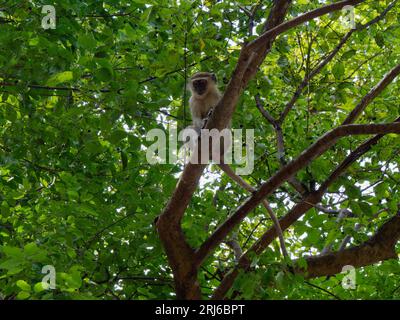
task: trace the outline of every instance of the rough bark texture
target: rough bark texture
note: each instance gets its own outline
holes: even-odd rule
[[[333,275],[341,272],[344,266],[349,265],[356,267],[360,267],[370,265],[384,260],[397,258],[397,255],[395,251],[395,246],[400,237],[400,210],[396,215],[387,221],[376,233],[376,234],[363,244],[356,246],[337,252],[324,255],[306,258],[307,264],[307,269],[296,269],[296,272],[305,274],[306,278],[310,278],[324,276]]]

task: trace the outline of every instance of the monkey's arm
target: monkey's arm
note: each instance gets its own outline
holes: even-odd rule
[[[196,105],[194,102],[190,102],[190,106],[192,117],[192,122],[194,127],[199,129],[203,128],[204,124],[204,120],[202,119],[202,115],[200,106]]]

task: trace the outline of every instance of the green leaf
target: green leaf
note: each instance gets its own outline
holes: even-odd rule
[[[278,64],[280,67],[284,67],[288,66],[289,62],[287,57],[285,55],[281,55],[279,59],[278,60]]]
[[[109,140],[112,144],[116,144],[126,137],[127,135],[127,133],[123,130],[114,130],[111,134],[109,138]]]
[[[383,33],[377,33],[374,38],[377,45],[382,48],[383,47],[385,46],[385,42],[384,37],[382,34]]]
[[[153,9],[153,7],[151,6],[146,9],[145,10],[141,16],[141,20],[142,22],[146,22],[148,21],[150,16]]]
[[[23,258],[23,251],[19,248],[5,245],[1,247],[2,251],[6,256],[10,257],[19,258]]]
[[[22,291],[18,293],[16,297],[17,299],[22,300],[28,299],[30,296],[30,292]]]
[[[359,188],[350,184],[349,184],[347,185],[346,186],[346,192],[349,196],[349,197],[353,199],[357,199],[361,197],[361,192]]]
[[[87,49],[91,49],[95,48],[97,43],[92,34],[89,33],[87,34],[80,33],[78,37],[78,44],[83,48]]]
[[[361,210],[362,210],[363,214],[370,216],[374,215],[373,214],[372,209],[370,204],[366,202],[359,202],[358,205],[359,205]]]
[[[26,281],[22,280],[18,280],[16,283],[16,284],[20,289],[24,291],[29,292],[31,291],[31,287]]]
[[[353,49],[351,49],[349,50],[344,53],[343,52],[342,59],[343,60],[347,60],[351,58],[355,55],[357,51]]]
[[[34,292],[39,293],[44,291],[48,289],[49,285],[47,283],[39,282],[35,284],[33,290],[34,288]]]
[[[344,75],[345,70],[344,63],[340,62],[338,62],[333,66],[332,71],[333,74],[336,79],[341,79]]]
[[[8,270],[7,274],[10,275],[12,275],[17,274],[23,270],[23,261],[18,259],[8,259],[1,263],[0,264],[0,269],[4,269]]]
[[[103,81],[105,82],[111,80],[113,77],[112,71],[108,68],[103,67],[99,69],[98,69],[95,74],[95,79],[99,81]]]
[[[62,83],[64,83],[73,80],[73,73],[70,71],[65,71],[54,75],[47,81],[47,85],[52,86]]]

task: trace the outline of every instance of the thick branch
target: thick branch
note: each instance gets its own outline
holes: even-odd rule
[[[331,174],[325,181],[318,190],[308,195],[299,203],[294,206],[280,221],[280,225],[284,231],[285,230],[298,220],[302,215],[321,201],[323,195],[331,184],[353,163],[372,148],[384,135],[380,134],[366,141],[350,154]],[[222,299],[232,285],[239,272],[240,269],[247,270],[251,263],[250,257],[252,253],[261,254],[265,249],[277,236],[274,228],[269,228],[262,236],[242,257],[239,261],[238,266],[226,275],[214,294],[214,299]],[[400,122],[400,117],[395,121]]]
[[[188,244],[182,231],[180,222],[197,186],[205,165],[192,164],[190,162],[185,168],[179,180],[175,190],[162,214],[160,215],[156,225],[163,245],[167,254],[168,259],[174,274],[174,280],[178,298],[199,298],[200,294],[200,290],[196,280],[196,275],[198,267],[193,256],[193,250]],[[207,122],[207,129],[216,128],[220,130],[226,127],[230,121],[242,89],[247,85],[248,79],[244,80],[244,75],[249,66],[250,61],[254,61],[254,53],[249,51],[244,47],[241,51],[237,64],[230,81],[223,96]],[[287,10],[276,10],[283,3],[291,3],[288,0],[276,1],[266,22],[272,22],[270,27],[273,27],[281,22]],[[256,70],[262,59],[255,66]],[[198,143],[199,151],[202,143]]]
[[[319,202],[329,185],[352,163],[371,148],[372,145],[376,144],[383,135],[384,134],[378,134],[378,135],[369,140],[352,153],[342,163],[331,175],[325,182],[318,191],[314,192],[306,197],[301,203],[297,205],[280,221],[280,225],[285,229],[295,222],[302,214]],[[231,286],[241,267],[246,270],[250,265],[249,255],[246,253],[240,260],[237,268],[224,277],[223,281],[214,293],[214,298],[220,299],[223,298]],[[275,230],[271,228],[263,236],[248,252],[256,252],[261,253],[265,247],[269,245],[277,235],[275,234]],[[371,95],[372,99],[366,100],[363,108],[378,94],[379,94],[388,83],[381,83],[382,87],[378,85],[371,91],[376,93]],[[396,0],[379,16],[371,22],[371,24],[382,18],[388,10],[390,10],[397,0]],[[239,208],[237,212],[243,209],[246,203]],[[352,121],[361,113],[358,111]],[[368,23],[362,27],[368,27],[370,23]],[[246,79],[246,73],[244,78]]]
[[[345,250],[324,255],[306,258],[307,264],[306,270],[300,268],[296,269],[296,273],[303,273],[308,278],[318,277],[332,275],[339,273],[342,271],[343,266],[348,265],[359,267],[370,265],[384,260],[397,258],[397,255],[395,251],[395,246],[400,237],[400,210],[395,216],[390,219],[367,241],[359,246],[355,246]]]
[[[197,272],[197,268],[193,254],[193,250],[187,242],[181,227],[181,220],[187,207],[198,184],[203,171],[206,165],[200,164],[193,164],[189,162],[186,166],[168,203],[162,213],[159,217],[156,226],[168,258],[173,271],[178,298],[200,298],[200,290],[196,282]],[[241,91],[240,87],[243,74],[247,67],[248,62],[251,56],[246,50],[242,50],[236,68],[224,94],[207,123],[206,129],[216,128],[221,130],[227,126],[231,118]],[[194,151],[201,155],[201,143],[197,143],[198,150]]]
[[[244,87],[256,73],[259,67],[272,47],[273,42],[275,38],[271,36],[257,51],[257,55],[253,58],[248,67],[243,77],[242,87]],[[275,2],[271,10],[267,20],[263,27],[263,31],[269,30],[281,24],[291,3],[291,0],[280,0]]]
[[[281,169],[265,183],[261,187],[258,191],[245,202],[210,236],[196,252],[196,262],[199,266],[212,250],[228,235],[231,230],[247,216],[249,212],[255,208],[260,202],[283,184],[288,179],[323,153],[336,142],[339,138],[351,135],[376,134],[400,133],[400,123],[391,123],[389,124],[351,125],[344,125],[334,129],[324,135],[306,150],[296,159],[292,161]]]

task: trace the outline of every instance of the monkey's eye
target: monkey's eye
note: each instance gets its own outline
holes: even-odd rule
[[[194,85],[197,86],[205,86],[207,84],[207,80],[203,79],[198,80],[194,81]]]

